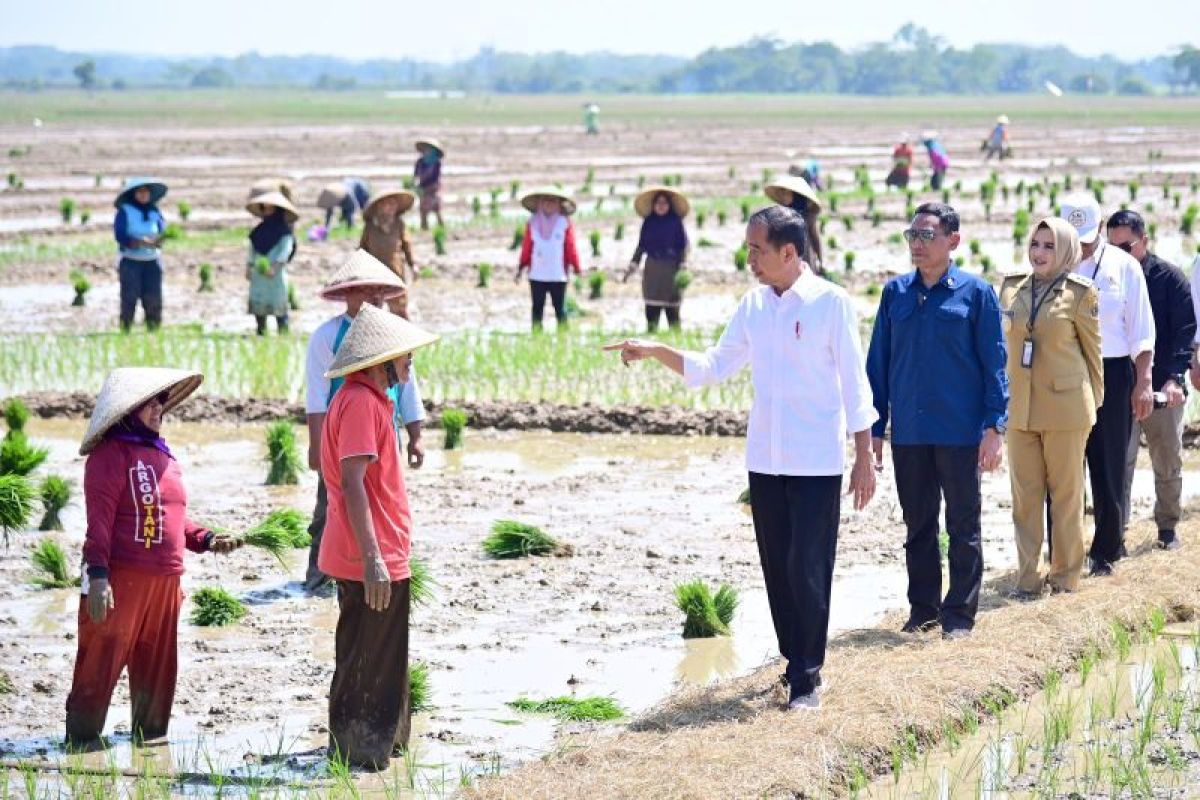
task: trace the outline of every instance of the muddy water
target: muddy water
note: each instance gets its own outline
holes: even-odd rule
[[[413,612],[412,657],[429,663],[434,708],[415,717],[414,739],[424,782],[537,757],[553,748],[558,725],[553,720],[517,714],[504,704],[520,696],[611,695],[632,714],[644,710],[680,684],[701,685],[746,672],[774,656],[774,640],[749,520],[732,501],[744,485],[740,440],[469,431],[465,449],[445,453],[431,432],[425,468],[406,474],[415,517],[414,552],[428,561],[438,585],[436,602]],[[299,589],[305,554],[295,553],[286,572],[260,553],[246,548],[230,556],[190,556],[184,591],[220,583],[251,607],[244,623],[217,631],[181,624],[179,688],[170,741],[150,751],[158,764],[184,771],[206,771],[208,761],[233,775],[255,770],[300,778],[317,776],[321,759],[307,753],[323,745],[336,606],[333,599],[306,597]],[[34,533],[19,534],[0,566],[0,667],[18,686],[17,694],[0,697],[0,757],[54,755],[74,654],[74,591],[37,591],[25,583]],[[184,469],[193,517],[237,531],[278,506],[310,508],[315,478],[306,472],[299,487],[265,487],[261,428],[173,424],[165,431]],[[877,500],[864,513],[844,512],[833,605],[833,631],[871,625],[888,610],[904,607],[903,530],[889,475],[884,475]],[[742,594],[731,637],[685,642],[671,598],[673,584],[696,577],[732,583]],[[577,547],[575,557],[499,562],[482,557],[478,544],[494,518],[529,520]],[[985,477],[985,548],[991,572],[1012,565],[1011,530],[1007,522],[1007,477]],[[83,462],[75,453],[83,423],[33,421],[29,434],[51,447],[50,468],[80,482]],[[122,682],[108,720],[118,765],[137,766],[143,755],[128,744],[128,693]],[[78,500],[65,513],[66,533],[58,536],[76,558],[85,522]],[[254,766],[258,757],[280,752],[297,756],[281,766]]]

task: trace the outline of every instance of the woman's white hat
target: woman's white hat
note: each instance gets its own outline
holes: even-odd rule
[[[521,200],[522,207],[531,212],[536,212],[538,204],[541,198],[546,197],[560,200],[563,213],[569,215],[573,214],[576,209],[576,205],[570,194],[558,188],[546,186],[534,189],[526,193]]]
[[[384,299],[396,298],[406,291],[406,285],[400,277],[366,250],[358,249],[351,256],[328,280],[320,292],[320,297],[327,300],[341,300],[347,290],[365,286],[374,286],[384,288]]]
[[[396,314],[364,304],[354,319],[325,377],[331,379],[342,377],[394,359],[437,341],[439,336],[422,329]]]
[[[654,202],[659,194],[663,194],[667,196],[675,213],[680,217],[686,217],[690,210],[690,204],[685,195],[675,189],[664,186],[652,186],[639,193],[634,200],[634,208],[637,214],[644,218],[649,216],[653,209]]]
[[[789,206],[792,199],[791,195],[796,194],[803,196],[819,210],[823,207],[820,198],[810,185],[802,176],[788,175],[776,179],[765,187],[765,192],[770,199],[780,205]]]
[[[203,374],[194,371],[157,367],[126,367],[114,369],[107,375],[98,396],[84,437],[79,450],[80,455],[86,455],[91,452],[109,430],[127,415],[164,391],[170,394],[163,408],[164,413],[175,407],[196,390],[203,381]]]
[[[262,219],[266,216],[265,212],[267,205],[284,210],[290,224],[294,224],[299,218],[299,213],[288,198],[277,189],[254,196],[247,204],[246,209],[253,215]]]

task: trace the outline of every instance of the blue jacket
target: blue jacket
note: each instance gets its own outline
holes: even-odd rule
[[[126,203],[119,206],[114,222],[114,236],[120,247],[122,257],[142,261],[150,261],[159,259],[160,249],[152,247],[131,247],[131,241],[138,239],[155,239],[165,230],[165,221],[157,207],[152,206],[146,215],[135,205]]]
[[[990,284],[952,266],[934,287],[926,289],[917,271],[893,279],[885,286],[876,318],[867,361],[867,371],[879,420],[872,428],[873,437],[882,437],[891,418],[893,444],[971,446],[980,443],[984,429],[1004,425],[1007,419],[1008,389],[1005,343],[998,300]]]

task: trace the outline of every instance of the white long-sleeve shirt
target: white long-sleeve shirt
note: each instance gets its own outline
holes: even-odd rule
[[[1192,264],[1190,279],[1192,300],[1194,309],[1197,316],[1197,320],[1200,320],[1200,254],[1198,254]],[[1198,325],[1196,334],[1194,340],[1194,344],[1200,344],[1200,325]]]
[[[846,291],[805,269],[793,286],[779,296],[768,286],[757,287],[744,295],[717,344],[702,353],[684,352],[684,377],[686,385],[696,387],[725,380],[749,364],[754,394],[747,431],[746,464],[748,471],[772,475],[811,476],[842,475],[845,469],[845,445],[847,433],[865,430],[877,419],[859,338],[857,317]]]
[[[1099,296],[1099,317],[1101,336],[1101,353],[1103,358],[1135,357],[1141,353],[1155,350],[1156,330],[1143,270],[1140,264],[1133,256],[1118,248],[1102,241],[1092,257],[1081,262],[1073,271],[1095,282]]]
[[[327,413],[330,401],[331,380],[324,377],[324,373],[329,369],[335,358],[335,346],[340,328],[352,320],[343,314],[326,321],[316,329],[310,338],[306,355],[306,376],[305,409],[307,414]],[[410,380],[399,385],[399,397],[397,409],[401,424],[405,425],[424,420],[425,413],[414,369],[410,367]],[[394,388],[388,395],[394,399]]]

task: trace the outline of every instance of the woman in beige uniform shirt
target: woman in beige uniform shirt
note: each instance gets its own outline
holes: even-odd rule
[[[1047,583],[1052,591],[1075,591],[1083,568],[1084,448],[1103,398],[1103,368],[1101,359],[1097,292],[1089,279],[1070,272],[1083,256],[1075,227],[1058,218],[1045,218],[1035,226],[1028,252],[1031,270],[1006,277],[1000,292],[1008,354],[1007,368],[1011,395],[1007,436],[1018,561],[1017,595],[1024,599],[1040,596]],[[1044,503],[1048,493],[1051,499],[1052,551],[1050,572],[1044,579],[1038,566],[1044,534]]]

